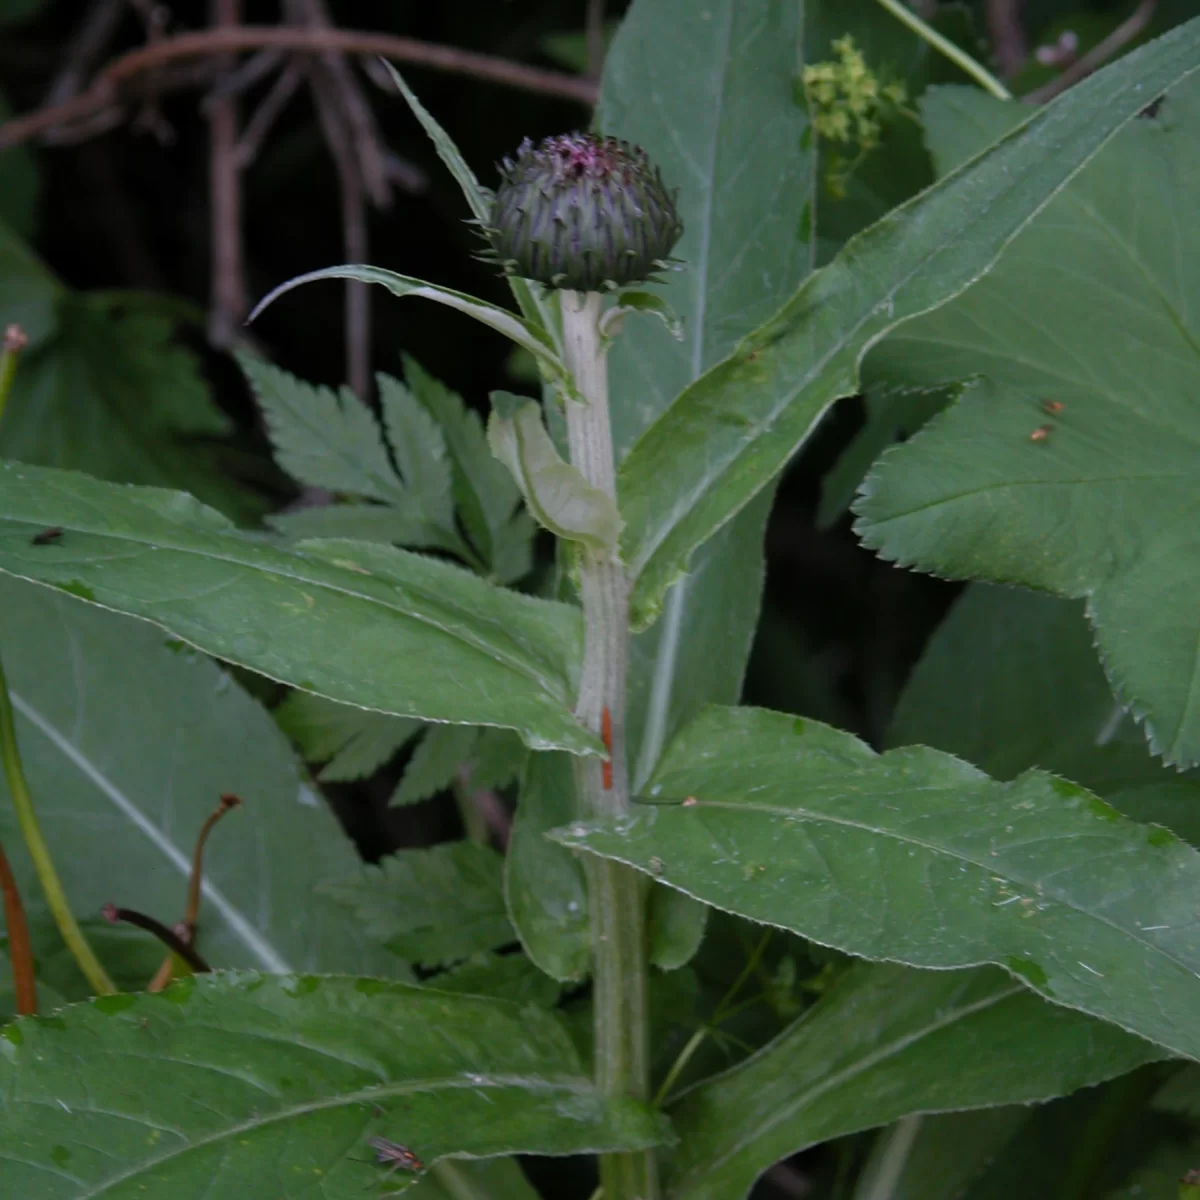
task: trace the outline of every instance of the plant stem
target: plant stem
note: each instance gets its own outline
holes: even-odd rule
[[[892,1200],[904,1172],[923,1121],[922,1116],[907,1116],[880,1134],[875,1151],[854,1194],[854,1200]]]
[[[38,1007],[35,974],[28,926],[18,887],[2,845],[0,845],[0,889],[2,893],[10,963],[14,982],[15,1007],[18,1015],[37,1014]]]
[[[588,880],[593,950],[594,1053],[597,1087],[603,1095],[649,1100],[649,1026],[645,929],[646,884],[637,872],[609,860],[587,855],[585,866]],[[576,788],[583,817],[619,818],[629,813],[630,799],[625,744],[626,682],[629,638],[628,585],[623,566],[615,554],[584,549],[579,550],[579,584],[585,623],[585,650],[576,715],[582,724],[603,737],[611,755],[608,763],[593,757],[575,759]],[[591,484],[615,498],[616,484],[609,411],[606,354],[599,328],[603,300],[598,293],[561,292],[564,354],[582,401],[565,401],[570,459]],[[599,1170],[605,1200],[654,1200],[658,1195],[657,1167],[653,1152],[602,1155]]]
[[[989,72],[978,62],[930,26],[900,0],[878,0],[880,5],[973,79],[988,92],[999,99],[1008,100],[1014,98],[1004,84]]]
[[[49,907],[62,936],[82,972],[95,992],[104,995],[116,993],[117,989],[94,953],[75,920],[39,825],[21,763],[16,737],[12,707],[3,670],[0,663],[0,758],[20,828]]]
[[[15,373],[18,358],[27,343],[26,335],[20,326],[13,324],[6,327],[0,339],[0,418],[2,418],[5,409]]]

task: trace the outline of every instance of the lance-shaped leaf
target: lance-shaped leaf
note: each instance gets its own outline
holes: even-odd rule
[[[570,379],[545,329],[514,313],[469,295],[377,267],[354,264],[327,268],[298,276],[276,287],[256,305],[248,320],[252,321],[267,307],[282,295],[306,283],[330,279],[347,279],[382,285],[398,297],[412,296],[436,301],[466,314],[494,329],[534,355],[552,378],[566,383]]]
[[[943,969],[996,962],[1054,1001],[1103,1017],[1185,1055],[1200,1058],[1200,933],[1193,915],[1200,890],[1200,855],[1162,827],[1136,824],[1079,786],[1035,770],[1002,784],[951,755],[912,746],[879,755],[850,734],[790,716],[758,710],[712,708],[674,740],[649,791],[659,801],[623,823],[572,826],[555,834],[562,843],[626,862],[706,902],[861,956]]]
[[[1005,247],[1122,125],[1158,95],[1200,67],[1200,19],[1178,28],[1064,94],[967,164],[848,243],[835,262],[812,277],[775,317],[742,341],[733,354],[688,388],[641,438],[620,470],[620,508],[625,521],[624,558],[636,580],[632,601],[636,618],[643,623],[657,615],[665,589],[686,570],[692,553],[774,478],[834,401],[857,390],[859,361],[871,345],[904,321],[945,303],[988,271]]]
[[[596,551],[616,551],[621,525],[614,499],[588,482],[578,468],[564,461],[543,425],[540,406],[533,400],[503,392],[492,392],[492,411],[488,425],[488,439],[494,455],[508,467],[519,487],[533,516],[546,528],[560,538],[577,542]]]
[[[244,803],[217,829],[206,850],[198,931],[200,952],[215,966],[251,966],[271,971],[316,970],[374,971],[396,967],[329,898],[312,896],[313,881],[353,870],[358,859],[330,811],[310,789],[290,748],[269,717],[216,663],[166,639],[160,630],[6,576],[0,576],[0,648],[15,713],[16,733],[31,791],[75,913],[86,921],[110,901],[152,914],[171,926],[183,916],[195,836],[223,793],[236,793]],[[34,925],[35,952],[44,966],[60,941],[55,930],[42,938],[40,887],[26,854],[11,852],[21,842],[7,792],[0,778],[0,839],[7,847]],[[162,949],[138,930],[120,939],[110,936],[99,952],[123,986],[145,987]],[[82,982],[71,964],[65,972],[49,972],[75,998]]]
[[[1173,765],[1200,764],[1199,611],[1191,598],[1200,579],[1200,488],[1196,485],[1197,395],[1200,390],[1200,243],[1189,198],[1200,184],[1200,86],[1193,80],[1169,93],[1153,117],[1132,124],[1027,232],[988,279],[952,305],[909,326],[872,356],[872,366],[918,384],[981,372],[995,385],[973,389],[908,445],[882,460],[856,505],[865,542],[888,558],[948,576],[1014,582],[1084,601],[1109,681],[1124,704],[1144,721],[1150,747]],[[953,92],[935,97],[945,155],[961,153],[950,132],[961,125],[972,131],[1012,120],[1010,108]]]
[[[183,494],[103,483],[75,473],[4,463],[0,465],[0,571],[63,588],[87,600],[157,623],[200,649],[309,691],[378,711],[456,723],[500,725],[517,729],[530,745],[602,753],[602,745],[575,722],[571,709],[581,639],[578,614],[570,608],[502,590],[452,565],[385,546],[339,541],[306,542],[288,549],[237,531],[220,515]],[[53,541],[35,545],[32,539],[49,526],[62,530]]]
[[[630,1100],[603,1101],[581,1070],[576,1052],[554,1017],[530,1007],[370,979],[236,974],[188,978],[160,995],[121,995],[67,1008],[48,1021],[22,1020],[0,1030],[0,1122],[0,1195],[61,1200],[125,1196],[286,1196],[299,1200],[360,1200],[384,1173],[373,1161],[366,1139],[379,1136],[408,1146],[427,1166],[444,1157],[488,1157],[521,1152],[551,1154],[639,1148],[664,1140],[664,1121]],[[411,1179],[397,1173],[388,1182],[402,1189]]]
[[[1124,1073],[1164,1055],[1157,1047],[1094,1019],[1049,1005],[998,971],[917,972],[893,965],[860,964],[851,969],[812,1009],[774,1041],[736,1068],[687,1092],[671,1110],[680,1143],[666,1188],[672,1200],[738,1200],[749,1193],[757,1176],[776,1161],[818,1143],[914,1114],[1047,1100]]]

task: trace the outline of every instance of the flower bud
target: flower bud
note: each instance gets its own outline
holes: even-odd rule
[[[505,159],[486,234],[495,260],[507,273],[554,287],[584,292],[607,291],[645,281],[670,265],[669,255],[683,231],[674,198],[641,149],[615,139],[583,134],[551,136],[536,147],[527,138],[514,159]]]

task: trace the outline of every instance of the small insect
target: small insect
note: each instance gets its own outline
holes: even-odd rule
[[[697,805],[697,799],[693,796],[689,796],[682,801],[682,807],[693,807]]]
[[[1064,403],[1060,401],[1047,399],[1043,401],[1041,406],[1043,411],[1051,415],[1057,415],[1063,412],[1066,407]]]
[[[50,527],[34,535],[30,540],[32,545],[39,546],[46,545],[57,541],[62,537],[64,530],[60,527]]]
[[[382,1177],[385,1181],[398,1170],[403,1170],[416,1172],[424,1169],[424,1165],[418,1156],[407,1147],[382,1137],[373,1137],[368,1140],[368,1144],[375,1153],[377,1165],[389,1164],[389,1168]]]
[[[1053,427],[1049,425],[1042,425],[1033,431],[1029,436],[1029,440],[1035,442],[1041,442],[1047,440],[1053,431]]]

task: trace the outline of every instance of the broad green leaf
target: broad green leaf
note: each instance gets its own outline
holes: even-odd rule
[[[379,373],[377,377],[384,422],[390,444],[408,488],[418,500],[431,521],[453,532],[454,506],[451,491],[451,474],[444,436],[430,414],[420,405],[406,386],[392,377]]]
[[[1190,82],[1170,92],[1156,117],[1135,122],[1014,246],[991,277],[947,309],[906,328],[901,341],[880,348],[878,369],[929,382],[980,371],[993,382],[971,389],[918,438],[886,457],[866,484],[857,508],[864,540],[887,557],[945,575],[1015,582],[1085,601],[1100,655],[1116,693],[1144,722],[1151,749],[1181,767],[1200,763],[1196,645],[1200,627],[1188,594],[1200,571],[1197,529],[1200,494],[1194,483],[1194,447],[1200,436],[1194,401],[1200,382],[1200,323],[1196,316],[1200,243],[1185,196],[1200,183],[1200,88]],[[984,115],[977,125],[1012,119],[1007,112],[952,93],[942,104]]]
[[[365,283],[378,283],[400,298],[411,296],[433,300],[455,309],[494,329],[533,354],[550,377],[566,385],[568,380],[566,371],[545,329],[516,314],[466,294],[380,268],[367,265],[346,265],[327,268],[297,276],[274,289],[258,303],[248,319],[252,321],[280,296],[306,283],[331,279],[350,279]]]
[[[486,996],[551,1009],[557,1005],[561,990],[559,984],[544,973],[524,954],[481,952],[453,965],[426,982],[428,986],[447,991]]]
[[[939,969],[997,963],[1055,1002],[1102,1017],[1187,1056],[1200,1057],[1200,1030],[1193,1016],[1200,999],[1200,935],[1191,916],[1200,887],[1200,855],[1162,827],[1137,825],[1079,786],[1034,770],[1009,783],[997,782],[957,758],[920,746],[877,754],[855,737],[826,726],[762,710],[712,708],[675,738],[649,792],[656,803],[617,825],[581,824],[554,833],[561,843],[624,861],[705,902],[864,957]]]
[[[397,715],[516,728],[530,745],[602,753],[599,740],[576,724],[571,710],[580,646],[579,614],[567,607],[499,589],[452,565],[389,547],[352,542],[312,541],[290,550],[233,529],[220,515],[182,494],[107,484],[73,473],[0,462],[0,571],[56,586],[99,604],[157,623],[200,649],[328,698]],[[33,546],[30,539],[51,525],[64,531],[56,542]]]
[[[0,325],[14,319],[27,327],[33,343],[22,355],[0,429],[0,454],[30,463],[82,470],[112,481],[182,488],[237,517],[255,514],[258,506],[221,466],[218,440],[233,429],[230,420],[213,404],[196,356],[173,340],[174,320],[144,304],[115,303],[104,295],[81,295],[63,291],[34,259],[18,252],[12,262],[0,231]]]
[[[480,555],[491,565],[493,575],[503,582],[511,582],[528,574],[532,564],[533,523],[519,507],[521,497],[513,478],[491,453],[479,415],[466,407],[461,398],[423,370],[417,362],[406,355],[404,359],[405,378],[413,394],[441,427],[451,459],[454,499],[468,536]]]
[[[312,385],[265,361],[245,355],[238,360],[259,402],[278,464],[300,483],[402,506],[411,501],[409,489],[393,468],[378,423],[369,408],[345,386],[336,395],[331,389]]]
[[[419,723],[408,719],[332,702],[314,694],[296,691],[274,710],[275,721],[299,748],[308,762],[327,763],[320,774],[321,781],[338,782],[365,778],[389,761],[421,728]]]
[[[407,547],[428,547],[458,553],[457,536],[447,536],[452,531],[435,526],[410,497],[399,508],[377,504],[335,503],[272,514],[266,521],[270,526],[292,540],[336,538],[401,545]]]
[[[422,849],[402,850],[382,860],[379,866],[364,866],[352,877],[322,884],[319,890],[353,911],[367,933],[401,958],[428,967],[439,966],[512,943],[516,938],[505,909],[502,878],[503,858],[492,849],[465,840]]]
[[[501,392],[492,392],[492,411],[488,425],[488,441],[493,453],[509,469],[536,520],[558,537],[576,542],[596,551],[616,551],[622,525],[613,498],[588,482],[580,470],[562,458],[543,424],[540,405],[533,400]]]
[[[654,965],[664,970],[675,970],[687,964],[697,952],[705,934],[709,910],[706,905],[681,892],[669,888],[659,887],[652,890],[649,897],[647,915],[647,934],[649,958]]]
[[[525,1177],[517,1161],[509,1157],[473,1161],[468,1159],[444,1160],[412,1186],[407,1193],[409,1200],[539,1200],[538,1194]]]
[[[773,1042],[736,1068],[685,1093],[670,1114],[681,1140],[666,1187],[671,1200],[735,1200],[748,1194],[757,1176],[776,1161],[809,1146],[911,1114],[1045,1100],[1123,1073],[1163,1055],[1157,1048],[1101,1022],[1047,1004],[998,971],[916,972],[892,965],[860,964],[847,973],[823,999]]]
[[[1011,240],[1151,97],[1169,88],[1200,66],[1200,22],[1187,23],[1068,91],[975,159],[850,242],[835,262],[818,273],[772,318],[740,343],[734,353],[686,390],[640,440],[620,470],[620,510],[627,523],[623,550],[635,582],[634,614],[643,624],[657,616],[665,589],[687,570],[692,553],[774,478],[834,401],[858,390],[858,363],[869,347],[902,322],[945,303],[988,271]]]
[[[579,859],[545,837],[547,832],[569,822],[576,812],[574,775],[571,757],[563,754],[533,754],[525,768],[505,862],[505,896],[508,912],[527,955],[542,971],[560,982],[578,982],[586,978],[592,961],[587,886]]]
[[[404,776],[391,799],[392,805],[403,806],[419,803],[450,787],[471,754],[479,738],[479,730],[470,726],[454,725],[441,725],[427,729],[406,768]]]
[[[980,584],[968,588],[933,635],[901,696],[885,743],[889,748],[921,743],[960,757],[1002,780],[1010,780],[1034,766],[1050,770],[1107,796],[1115,790],[1179,777],[1150,756],[1134,723],[1116,702],[1096,658],[1081,604],[1016,588],[1003,588]]]
[[[193,1200],[215,1195],[361,1200],[369,1187],[380,1193],[383,1170],[373,1162],[366,1140],[377,1135],[408,1145],[429,1166],[446,1157],[482,1158],[517,1153],[559,1154],[649,1146],[665,1138],[664,1123],[634,1101],[603,1101],[581,1072],[578,1057],[554,1018],[533,1008],[368,979],[310,976],[274,978],[250,973],[189,978],[162,995],[120,995],[65,1009],[51,1020],[23,1019],[0,1032],[0,1106],[5,1134],[0,1150],[0,1195],[47,1200],[165,1196]],[[402,1190],[412,1179],[397,1173],[386,1182]]]
[[[277,973],[292,970],[375,970],[389,962],[331,902],[312,897],[313,880],[352,870],[358,858],[328,809],[306,784],[301,767],[268,715],[212,661],[165,639],[160,631],[16,580],[0,577],[0,649],[16,715],[18,743],[40,819],[77,916],[98,919],[102,905],[110,901],[152,914],[170,926],[183,916],[195,837],[222,793],[235,792],[244,803],[215,829],[206,853],[198,942],[202,954],[216,966],[253,966]],[[32,916],[41,911],[41,893],[20,842],[7,792],[0,782],[0,832]],[[162,957],[161,947],[140,930],[122,936],[144,947],[151,965],[136,983],[144,987]],[[35,952],[42,961],[60,944],[47,921],[45,938],[36,935]],[[61,982],[64,989],[76,979],[72,968]]]
[[[718,361],[797,289],[815,257],[803,223],[816,166],[816,155],[806,147],[807,117],[794,95],[802,6],[773,0],[710,0],[699,14],[692,0],[634,0],[607,57],[597,123],[602,130],[643,146],[677,195],[685,232],[675,253],[687,266],[656,291],[682,320],[682,343],[655,321],[627,320],[610,353],[610,390],[616,448],[620,458],[680,392]],[[634,789],[649,779],[670,737],[705,704],[738,701],[760,608],[764,570],[762,546],[771,497],[765,494],[697,553],[691,575],[669,591],[663,621],[634,639],[631,649],[627,742]],[[657,888],[660,912],[677,902]]]
[[[28,237],[34,233],[41,189],[41,177],[37,161],[31,146],[20,146],[0,152],[0,222],[7,224],[16,235]],[[0,122],[6,122],[13,114],[5,93],[0,90]],[[0,25],[4,22],[0,5]]]
[[[516,781],[528,760],[529,752],[520,739],[507,730],[491,728],[483,730],[473,752],[470,764],[470,780],[473,787],[483,789],[496,789],[505,787]]]
[[[472,212],[475,221],[484,228],[490,223],[491,207],[491,194],[480,185],[474,173],[451,138],[419,100],[397,69],[388,61],[383,64],[412,111],[433,143],[438,155],[458,184]],[[542,327],[552,338],[556,337],[556,326],[550,315],[550,308],[529,281],[508,275],[509,285],[526,319]]]

